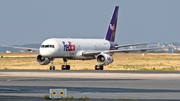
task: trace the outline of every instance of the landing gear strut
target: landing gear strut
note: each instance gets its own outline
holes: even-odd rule
[[[95,70],[103,70],[103,65],[95,65]]]
[[[64,58],[63,57],[64,65],[62,65],[62,70],[70,70],[70,65],[67,65],[67,60],[68,59]]]
[[[50,64],[51,62],[50,66],[50,70],[55,70],[55,66],[53,66],[53,60],[55,59],[51,59]]]

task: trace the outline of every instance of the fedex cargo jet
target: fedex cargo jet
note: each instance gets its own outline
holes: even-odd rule
[[[50,70],[55,70],[55,66],[53,66],[53,62],[55,58],[63,58],[64,64],[63,66],[62,64],[62,70],[70,70],[70,65],[67,65],[67,60],[85,60],[96,59],[98,65],[95,65],[95,70],[103,70],[103,66],[112,63],[114,59],[112,58],[113,53],[118,52],[122,52],[141,51],[152,50],[157,49],[161,49],[159,48],[154,48],[134,49],[119,49],[118,51],[118,48],[132,46],[143,45],[150,44],[148,43],[123,45],[119,45],[113,41],[115,41],[115,35],[117,23],[118,13],[119,6],[116,6],[113,13],[107,32],[104,39],[81,39],[61,38],[51,38],[44,41],[41,45],[39,49],[29,48],[20,47],[6,46],[5,47],[17,48],[21,49],[25,49],[30,51],[34,50],[39,51],[39,55],[37,57],[37,62],[41,65],[46,65],[50,63]]]

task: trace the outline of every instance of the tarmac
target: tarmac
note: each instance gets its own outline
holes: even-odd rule
[[[82,97],[84,98],[87,97],[92,101],[122,101],[126,100],[127,101],[152,101],[150,100],[157,101],[173,101],[180,100],[180,71],[121,71],[105,70],[101,71],[89,70],[63,70],[65,71],[59,70],[52,71],[48,70],[0,70],[0,101],[17,101],[21,100],[26,101],[44,101],[45,96],[49,94],[49,89],[58,88],[66,88],[68,92],[68,97],[73,97],[75,101],[79,101],[78,99]]]

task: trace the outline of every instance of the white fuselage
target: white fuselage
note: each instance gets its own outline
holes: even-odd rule
[[[42,55],[44,57],[61,58],[78,59],[90,59],[95,58],[94,56],[92,57],[82,56],[83,51],[84,52],[99,51],[109,50],[110,48],[110,42],[106,40],[102,39],[81,39],[59,38],[50,38],[52,39],[48,39],[43,42],[40,48],[40,55]]]

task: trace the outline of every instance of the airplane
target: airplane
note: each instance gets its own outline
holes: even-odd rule
[[[39,51],[39,53],[36,58],[37,62],[41,65],[46,65],[50,63],[50,70],[55,70],[55,66],[53,64],[54,59],[57,58],[63,58],[64,65],[62,65],[62,70],[70,70],[70,65],[67,65],[67,61],[70,60],[87,60],[96,59],[96,61],[98,64],[99,65],[95,65],[95,70],[103,70],[103,66],[112,63],[114,59],[113,59],[112,55],[117,52],[124,52],[126,53],[134,51],[140,51],[144,52],[148,50],[163,49],[161,48],[144,48],[138,49],[140,48],[134,49],[117,49],[119,48],[133,46],[142,45],[146,45],[151,43],[143,43],[133,44],[123,45],[119,45],[115,42],[115,36],[117,25],[118,12],[119,6],[116,6],[113,13],[107,32],[104,39],[90,39],[70,38],[51,38],[44,41],[41,45],[39,49],[33,48],[22,47],[8,46],[4,45],[4,47],[16,48],[21,49],[25,49],[29,51]]]

